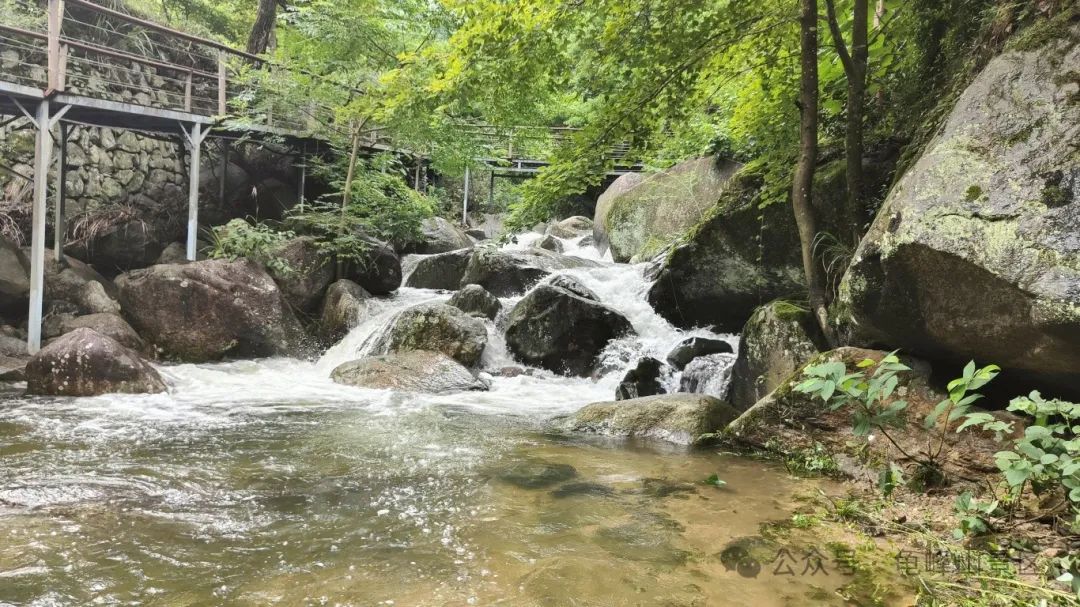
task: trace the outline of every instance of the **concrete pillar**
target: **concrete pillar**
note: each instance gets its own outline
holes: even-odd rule
[[[188,136],[190,165],[189,172],[189,201],[186,252],[186,256],[189,261],[194,261],[196,257],[196,248],[198,224],[198,206],[200,161],[201,157],[202,127],[201,123],[194,123]]]
[[[34,185],[32,218],[29,319],[28,320],[28,353],[35,354],[40,349],[41,337],[44,287],[45,231],[48,185],[47,180],[52,151],[52,139],[49,131],[50,123],[50,109],[48,100],[44,99],[38,105],[35,120],[37,128],[35,147],[34,174]]]

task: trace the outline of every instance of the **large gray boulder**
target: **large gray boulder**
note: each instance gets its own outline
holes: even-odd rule
[[[602,251],[610,247],[613,259],[618,262],[626,262],[633,258],[648,259],[660,252],[667,244],[699,222],[707,211],[716,203],[730,179],[740,168],[741,164],[713,156],[684,161],[664,171],[649,175],[629,174],[620,177],[599,197],[594,215],[594,233]]]
[[[351,280],[357,283],[370,293],[376,295],[384,295],[392,292],[399,288],[402,282],[402,270],[400,258],[392,246],[386,243],[360,233],[359,238],[366,243],[367,248],[361,261],[345,264],[345,272],[343,277]]]
[[[421,239],[407,248],[409,252],[425,254],[443,253],[473,246],[473,242],[463,229],[443,217],[431,217],[423,221],[421,225]]]
[[[315,237],[301,236],[289,240],[276,247],[271,254],[284,262],[285,266],[268,265],[267,270],[278,285],[287,302],[297,310],[308,313],[315,308],[322,299],[334,277],[334,267],[329,257],[319,250]]]
[[[860,244],[841,285],[839,310],[856,326],[856,342],[888,344],[931,359],[965,361],[972,358],[1001,365],[1011,377],[1023,376],[1075,397],[1080,394],[1080,228],[1080,109],[1076,68],[1080,63],[1080,28],[1073,26],[1064,37],[1030,50],[1006,52],[991,61],[961,95],[940,132],[892,190],[878,217]]]
[[[96,271],[93,267],[71,256],[64,256],[58,262],[53,255],[47,253],[44,266],[45,300],[53,303],[63,301],[73,305],[79,314],[120,313],[120,307],[117,290],[113,282]]]
[[[634,331],[630,322],[617,311],[596,301],[582,297],[566,289],[548,284],[541,284],[527,294],[511,311],[507,319],[506,340],[509,350],[522,362],[567,375],[587,376],[595,369],[600,354],[611,340]]]
[[[319,327],[321,334],[327,341],[334,342],[345,336],[349,331],[357,326],[365,319],[371,295],[356,283],[346,279],[335,281],[327,290],[321,308]]]
[[[236,261],[210,260],[170,265],[159,265],[121,275],[116,280],[124,313],[138,333],[158,348],[165,356],[186,361],[207,361],[226,357],[297,356],[305,351],[305,336],[300,324],[286,303],[277,285],[261,265],[251,260],[242,259]]]
[[[745,410],[772,391],[819,352],[819,346],[824,346],[823,339],[812,314],[806,309],[784,301],[774,301],[758,308],[744,327],[740,336],[739,350],[732,373],[729,400],[737,409]]]
[[[461,284],[473,252],[467,248],[449,252],[422,257],[408,256],[411,270],[405,279],[404,285],[408,287],[447,290],[456,290]]]
[[[158,393],[166,390],[166,385],[156,370],[136,353],[110,338],[87,328],[79,328],[53,341],[31,358],[25,368],[28,394],[71,396],[90,396],[108,393]]]
[[[542,279],[559,270],[587,267],[597,267],[601,264],[586,259],[562,255],[542,249],[532,249],[524,251],[504,251],[491,248],[478,248],[473,252],[461,281],[461,286],[469,284],[479,284],[498,298],[522,294]]]
[[[29,271],[30,265],[28,258],[19,247],[0,236],[0,314],[11,314],[26,313],[30,287]]]
[[[738,416],[738,412],[722,400],[710,396],[697,394],[668,394],[608,402],[594,403],[586,406],[571,416],[567,424],[570,430],[622,437],[633,437],[655,439],[682,445],[699,444],[701,436],[720,431]]]
[[[468,367],[473,367],[478,364],[487,342],[487,332],[483,322],[450,305],[439,303],[428,303],[408,308],[395,316],[386,329],[377,337],[370,350],[373,355],[404,352],[419,350],[441,353]]]
[[[442,393],[475,390],[487,390],[488,384],[479,379],[468,369],[451,358],[441,353],[414,350],[410,351],[368,357],[342,364],[333,370],[330,377],[338,383],[359,387],[430,393]]]
[[[482,318],[495,319],[502,307],[501,302],[479,285],[471,284],[465,286],[451,297],[447,304],[460,309],[470,315]]]
[[[736,332],[743,326],[757,306],[778,298],[804,295],[806,289],[800,251],[800,239],[789,200],[775,200],[760,208],[768,193],[766,176],[747,168],[732,177],[721,191],[718,201],[671,249],[658,256],[652,277],[656,279],[648,294],[649,302],[665,319],[679,327],[713,327],[722,332]],[[815,175],[813,198],[819,221],[819,230],[843,238],[867,221],[868,208],[852,208],[846,199],[845,160],[838,159],[819,166]],[[877,193],[889,183],[896,159],[894,147],[885,146],[864,157],[866,191]]]
[[[129,324],[119,314],[109,313],[98,313],[88,315],[73,317],[61,315],[59,319],[59,334],[63,335],[79,329],[90,329],[114,340],[125,347],[141,352],[146,349],[146,344]]]

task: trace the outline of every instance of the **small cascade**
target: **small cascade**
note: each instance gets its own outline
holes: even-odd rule
[[[598,295],[600,301],[621,313],[630,321],[636,332],[613,341],[601,356],[600,377],[594,379],[566,378],[538,368],[504,373],[508,368],[521,369],[522,365],[508,352],[500,322],[522,296],[500,298],[504,310],[496,321],[484,320],[488,331],[488,343],[481,360],[481,370],[493,376],[492,392],[501,400],[512,399],[517,391],[523,399],[535,399],[532,404],[542,407],[545,400],[554,410],[567,407],[566,398],[579,405],[592,401],[613,399],[616,387],[623,376],[641,357],[650,356],[663,361],[676,345],[691,336],[726,340],[737,350],[737,336],[714,333],[706,329],[681,330],[675,327],[653,310],[645,296],[650,283],[644,276],[645,264],[628,265],[611,262],[610,253],[602,254],[588,242],[589,235],[561,240],[564,254],[602,262],[602,266],[565,270],[561,272],[577,279]],[[327,377],[336,366],[363,356],[373,340],[400,311],[419,304],[449,300],[451,292],[403,287],[390,297],[372,300],[377,307],[373,315],[326,352],[315,366],[316,371]],[[724,366],[716,356],[691,368],[694,376],[669,370],[666,381],[670,392],[678,392],[683,385],[694,386],[694,391],[722,397],[730,376],[730,364]],[[545,235],[525,232],[503,246],[503,250],[526,250]],[[444,400],[468,402],[472,405],[491,397],[470,393],[464,396],[438,398]],[[570,388],[565,394],[560,388]]]

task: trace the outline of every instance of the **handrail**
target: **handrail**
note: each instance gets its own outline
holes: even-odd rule
[[[197,75],[216,80],[219,75],[183,65],[168,63],[146,58],[124,51],[112,49],[95,44],[80,41],[66,37],[61,37],[60,42],[73,48],[77,48],[100,54],[114,57],[153,67]]]
[[[0,30],[16,34],[22,35],[39,39],[45,40],[49,37],[46,33],[23,29],[17,27],[0,24]]]

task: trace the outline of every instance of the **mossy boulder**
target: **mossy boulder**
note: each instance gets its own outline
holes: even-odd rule
[[[599,197],[594,216],[593,231],[601,250],[610,248],[614,261],[625,262],[633,258],[646,259],[656,254],[676,236],[683,233],[701,220],[706,211],[716,203],[731,177],[739,168],[740,164],[713,156],[683,162],[664,171],[649,175],[629,174],[620,177]]]
[[[471,284],[465,286],[451,297],[448,304],[457,308],[472,316],[482,318],[495,319],[502,307],[501,302],[479,285]]]
[[[804,364],[819,352],[819,346],[824,345],[820,332],[811,313],[803,307],[780,300],[768,303],[756,310],[741,332],[738,355],[732,373],[729,401],[737,408],[744,411],[772,391]]]
[[[714,397],[700,394],[667,394],[589,404],[569,417],[567,427],[571,430],[612,436],[656,439],[681,445],[693,445],[698,443],[701,436],[721,430],[738,416],[738,412],[725,402]]]
[[[467,367],[477,366],[487,342],[487,332],[483,322],[452,306],[440,303],[427,303],[408,308],[395,316],[385,331],[378,336],[370,351],[373,355],[404,352],[419,350],[442,353]]]
[[[862,240],[841,284],[838,311],[854,327],[857,343],[896,346],[934,360],[995,362],[1006,369],[1006,374],[1050,387],[1062,394],[1080,396],[1080,226],[1080,108],[1075,67],[1080,63],[1080,28],[1074,26],[1063,36],[1032,50],[1007,52],[992,60],[963,93],[935,139],[894,188],[870,230]]]
[[[726,332],[738,331],[758,306],[779,297],[806,296],[798,230],[787,194],[791,182],[776,183],[756,166],[747,166],[733,177],[720,194],[718,202],[704,214],[703,218],[658,259],[652,275],[656,280],[648,294],[648,299],[658,313],[678,327],[711,326]],[[873,204],[852,208],[847,199],[843,157],[834,157],[817,166],[813,190],[813,199],[820,231],[833,236],[830,240],[853,248],[873,209]],[[897,147],[891,142],[884,142],[867,151],[863,161],[866,190],[872,199],[883,191],[890,180],[896,163]],[[838,245],[837,254],[845,248]]]

